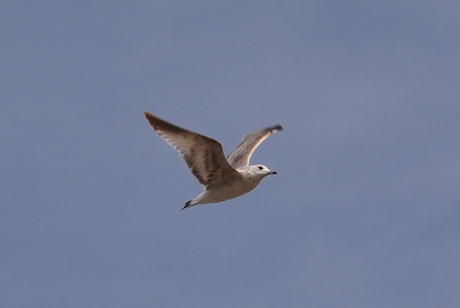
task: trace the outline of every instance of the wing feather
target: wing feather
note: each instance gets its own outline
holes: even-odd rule
[[[223,152],[222,145],[214,139],[190,131],[165,121],[157,117],[144,110],[145,117],[153,128],[164,140],[178,151],[195,177],[206,189],[220,183],[230,176],[234,176],[237,172],[228,162],[225,157]]]
[[[276,125],[260,129],[247,134],[243,138],[240,143],[235,149],[234,151],[227,156],[227,161],[235,168],[243,167],[244,166],[248,166],[251,157],[254,151],[270,134],[278,132],[283,130],[281,125],[278,124]]]

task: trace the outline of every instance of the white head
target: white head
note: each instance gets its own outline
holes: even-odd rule
[[[262,165],[252,165],[248,168],[250,168],[251,175],[254,177],[258,177],[262,178],[268,175],[275,174],[278,172],[269,170],[266,166]]]

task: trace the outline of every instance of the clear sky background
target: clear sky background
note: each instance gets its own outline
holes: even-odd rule
[[[0,4],[1,126],[0,171],[0,307],[460,307],[460,1],[435,1],[4,1]],[[175,124],[220,140],[228,154],[249,131],[280,122],[286,130],[271,136],[256,150],[251,163],[262,163],[279,174],[265,179],[252,193],[223,203],[202,205],[178,213],[183,204],[202,190],[175,150],[154,133],[141,113],[145,109]]]

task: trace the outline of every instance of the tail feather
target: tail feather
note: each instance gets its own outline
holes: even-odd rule
[[[192,203],[192,200],[188,200],[190,201],[187,201],[183,207],[180,211],[181,211],[188,208],[193,206],[194,205],[190,203]]]

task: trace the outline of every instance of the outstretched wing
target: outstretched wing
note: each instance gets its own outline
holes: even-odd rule
[[[178,151],[193,174],[204,187],[208,188],[220,183],[226,178],[237,172],[228,162],[225,158],[221,144],[215,140],[205,136],[187,130],[165,121],[144,110],[144,115],[154,129],[164,140]]]
[[[232,153],[227,156],[227,160],[233,168],[237,168],[249,165],[250,158],[254,151],[271,133],[275,133],[284,129],[282,127],[280,124],[254,131],[245,135],[240,143]]]

